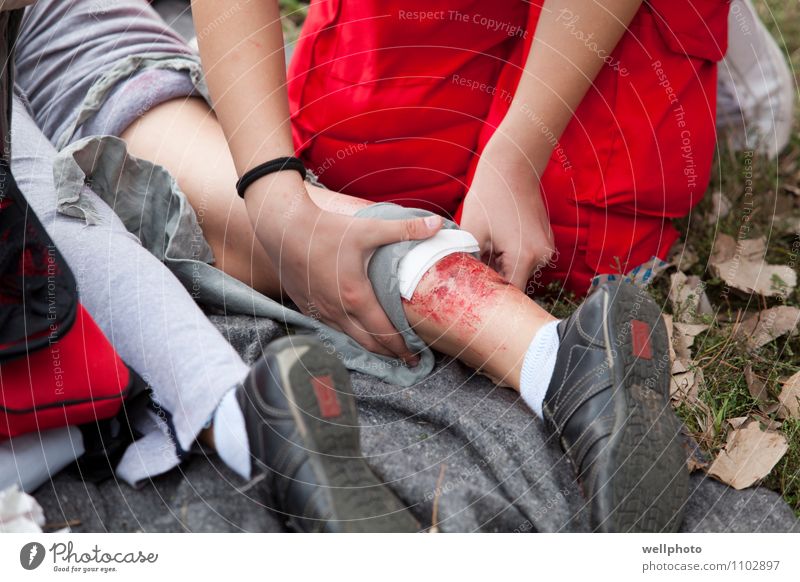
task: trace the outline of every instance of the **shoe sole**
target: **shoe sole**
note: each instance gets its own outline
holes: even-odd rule
[[[419,532],[421,527],[402,503],[375,475],[363,457],[360,446],[358,416],[348,370],[316,340],[299,336],[290,336],[272,342],[265,351],[264,356],[270,369],[279,371],[281,384],[291,405],[290,409],[309,454],[311,465],[321,487],[320,494],[328,496],[333,513],[326,522],[319,522],[319,529],[347,532]],[[290,516],[289,526],[300,531],[294,519]]]
[[[604,311],[609,319],[605,328],[617,337],[605,338],[607,346],[614,346],[617,355],[607,348],[608,364],[614,367],[615,389],[614,429],[601,454],[607,460],[599,465],[607,469],[594,476],[599,480],[593,490],[598,492],[591,502],[593,527],[598,531],[617,532],[676,532],[682,521],[684,507],[688,496],[688,472],[685,453],[681,444],[681,426],[670,405],[669,384],[671,371],[667,332],[660,310],[646,292],[628,283],[613,283],[605,300],[612,303]]]

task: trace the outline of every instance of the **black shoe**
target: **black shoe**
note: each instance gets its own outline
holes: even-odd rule
[[[670,367],[667,332],[659,309],[646,292],[628,283],[604,284],[583,302],[575,313],[557,325],[560,343],[553,377],[544,400],[543,410],[546,423],[560,438],[561,444],[575,468],[584,494],[588,501],[593,530],[606,532],[639,531],[650,532],[675,531],[680,525],[688,491],[688,471],[680,437],[680,425],[669,403]]]
[[[237,395],[245,418],[253,462],[253,475],[264,473],[275,511],[286,517],[290,528],[305,532],[415,532],[420,530],[418,523],[389,489],[378,480],[362,456],[359,441],[358,418],[348,372],[337,358],[329,354],[319,342],[307,336],[292,336],[274,341],[265,349],[263,358],[256,363]]]

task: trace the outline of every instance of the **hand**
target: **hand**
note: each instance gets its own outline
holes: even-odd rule
[[[498,272],[506,281],[523,290],[536,270],[543,267],[553,258],[555,249],[547,213],[539,189],[539,178],[526,160],[514,152],[494,153],[490,142],[480,160],[469,191],[466,197],[460,226],[474,235],[480,244],[483,260]]]
[[[284,210],[270,206],[271,224],[256,225],[256,232],[278,271],[283,289],[302,312],[347,334],[368,350],[387,356],[399,358],[411,365],[416,365],[420,359],[409,351],[403,339],[394,327],[378,302],[366,272],[369,259],[378,247],[405,240],[421,240],[432,236],[442,227],[442,219],[438,217],[394,221],[351,217],[323,211],[304,194],[295,198],[295,205],[282,205]],[[248,191],[248,209],[251,195]]]

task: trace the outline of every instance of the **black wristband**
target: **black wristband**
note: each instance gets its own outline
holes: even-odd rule
[[[237,191],[240,197],[244,198],[245,192],[250,185],[257,180],[269,174],[285,170],[297,170],[305,180],[307,171],[302,161],[295,157],[281,157],[261,164],[248,171],[237,181],[236,186]]]

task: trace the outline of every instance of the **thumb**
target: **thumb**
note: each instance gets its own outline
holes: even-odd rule
[[[375,245],[383,245],[412,240],[420,240],[429,238],[436,234],[442,227],[443,224],[442,217],[435,215],[413,219],[397,220],[375,220],[372,229],[373,234],[372,241]]]

